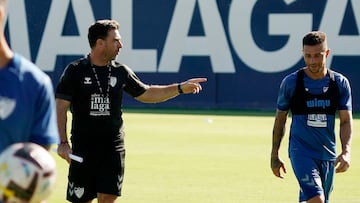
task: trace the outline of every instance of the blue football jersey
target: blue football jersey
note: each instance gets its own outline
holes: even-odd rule
[[[301,114],[297,113],[292,115],[292,121],[290,129],[289,148],[289,155],[303,155],[322,160],[336,160],[336,147],[335,143],[336,139],[335,126],[335,121],[336,115],[332,115],[331,113],[321,113],[313,112],[311,113]],[[277,102],[277,109],[285,111],[290,110],[291,103],[290,103],[295,91],[297,80],[297,71],[285,77],[281,84]],[[332,71],[334,74],[334,78],[339,91],[339,96],[336,108],[338,110],[352,110],[352,106],[351,89],[348,80],[342,74]],[[306,92],[315,95],[320,95],[325,93],[329,89],[330,79],[329,75],[319,80],[313,80],[304,74],[303,79],[303,84]],[[306,101],[308,105],[327,105],[326,101],[316,100]]]
[[[53,88],[50,78],[35,65],[20,55],[15,53],[14,57],[7,66],[0,69],[0,152],[4,150],[8,145],[18,142],[33,142],[42,145],[50,145],[58,142],[58,132],[57,128],[55,102]]]

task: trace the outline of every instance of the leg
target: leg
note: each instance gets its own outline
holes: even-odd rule
[[[102,193],[98,193],[97,197],[98,199],[98,203],[115,203],[115,202],[117,198],[117,196],[115,195],[106,194]]]
[[[302,156],[293,156],[290,158],[294,172],[300,186],[299,202],[316,203],[324,203],[325,201],[323,185],[323,182],[321,178],[320,168],[319,165],[320,165],[319,160],[315,160],[308,157]]]
[[[124,162],[125,152],[116,152],[115,155],[109,155],[103,157],[105,163],[101,167],[99,166],[97,178],[97,193],[98,203],[114,203],[117,197],[121,196],[121,192],[123,180],[124,172]]]
[[[333,183],[334,179],[335,169],[334,161],[322,161],[321,166],[321,176],[323,184],[324,192],[324,202],[327,203],[329,202],[329,198],[331,193],[333,189]]]
[[[68,178],[67,195],[66,193],[67,201],[72,202],[91,203],[94,198],[96,198],[96,194],[97,196],[95,181],[93,177],[93,173],[91,169],[96,168],[91,165],[89,165],[86,161],[82,164],[71,162],[70,165]]]
[[[307,203],[324,203],[325,202],[324,198],[325,199],[323,195],[318,195],[308,200]]]
[[[118,148],[123,145],[123,133],[119,133],[119,138],[114,142],[111,138],[110,143],[108,140],[104,140],[101,146],[99,151],[102,151],[97,154],[97,162],[104,163],[98,166],[97,167],[96,181],[97,195],[98,203],[115,203],[117,197],[121,196],[121,192],[124,174],[125,151],[113,150]]]

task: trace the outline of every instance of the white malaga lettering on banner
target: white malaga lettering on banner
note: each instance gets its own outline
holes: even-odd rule
[[[118,21],[121,25],[121,35],[123,39],[124,47],[119,56],[119,60],[124,62],[131,67],[134,71],[139,72],[156,72],[157,66],[157,50],[153,49],[133,49],[133,18],[132,19],[133,13],[133,0],[112,0],[111,3],[112,6],[111,9],[112,18]]]
[[[160,58],[159,72],[178,72],[180,67],[181,60],[183,56],[210,56],[213,72],[222,73],[235,73],[235,68],[228,43],[219,12],[217,8],[216,0],[177,0],[175,9],[161,59]],[[202,19],[205,36],[188,36],[188,31],[190,27],[195,7],[197,1]]]
[[[351,3],[353,7],[353,11],[357,25],[357,28],[360,29],[360,0],[350,0],[346,1],[327,1],[327,2],[320,26],[320,30],[326,31],[328,38],[328,45],[331,51],[330,55],[328,57],[327,63],[330,67],[332,60],[333,56],[350,56],[354,55],[359,56],[360,54],[360,35],[348,35],[350,36],[339,35],[341,26],[342,26],[344,15],[345,17],[346,7],[348,3]]]
[[[240,0],[234,0],[232,3],[229,16],[229,33],[232,44],[240,59],[250,67],[260,72],[277,72],[285,70],[294,65],[301,59],[301,49],[299,41],[307,31],[311,30],[312,16],[311,14],[271,14],[269,17],[269,35],[285,35],[289,36],[287,43],[283,48],[275,51],[266,51],[257,46],[253,38],[251,30],[251,22],[252,10],[257,0],[246,1]]]
[[[121,33],[124,39],[125,46],[120,56],[126,58],[126,63],[138,72],[179,72],[182,56],[209,56],[214,73],[235,73],[234,57],[237,57],[250,68],[260,72],[272,73],[286,70],[298,62],[301,58],[301,38],[304,33],[312,29],[313,18],[311,13],[276,13],[269,14],[269,36],[286,35],[290,37],[283,47],[274,51],[266,51],[257,46],[250,25],[257,0],[233,0],[230,5],[228,22],[228,31],[224,30],[216,0],[178,0],[176,4],[165,41],[162,56],[158,57],[157,49],[133,49],[133,21],[132,17],[133,9],[133,0],[111,0],[111,17],[119,21],[122,27]],[[85,55],[89,50],[87,39],[87,28],[95,20],[90,0],[52,0],[47,20],[35,62],[45,71],[54,71],[57,55]],[[325,7],[319,29],[325,31],[329,37],[329,46],[332,51],[328,60],[329,67],[333,56],[360,56],[360,46],[353,46],[360,43],[360,35],[339,35],[348,3],[351,3],[357,25],[360,29],[360,0],[349,0],[347,1],[327,1]],[[26,17],[25,0],[9,0],[8,29],[12,48],[26,57],[31,58],[37,54],[31,53],[28,27],[30,28]],[[80,36],[61,36],[62,31],[70,5],[72,6]],[[204,36],[187,36],[187,32],[191,25],[191,20],[197,2],[204,29]],[[230,47],[234,49],[236,56],[231,56]],[[288,4],[295,2],[290,0],[283,0]]]
[[[39,51],[36,62],[37,65],[46,71],[53,71],[55,66],[56,58],[57,55],[85,55],[89,50],[89,46],[87,42],[87,36],[88,28],[89,24],[93,23],[95,19],[92,11],[90,2],[86,0],[72,0],[71,2],[74,11],[75,17],[78,23],[79,36],[61,36],[63,25],[65,24],[66,16],[70,4],[70,0],[53,0],[50,9],[49,14],[45,28],[44,34],[40,44]]]

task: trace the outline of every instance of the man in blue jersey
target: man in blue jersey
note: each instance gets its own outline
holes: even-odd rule
[[[52,84],[50,78],[31,62],[20,55],[12,51],[9,46],[5,37],[4,32],[5,22],[7,10],[7,0],[0,0],[0,153],[12,144],[20,142],[30,142],[38,144],[48,149],[51,145],[59,142],[56,118],[55,101]],[[24,192],[20,187],[16,189],[15,195],[27,202],[32,196],[31,194],[35,188],[23,188]],[[1,182],[0,189],[1,199],[6,200],[8,197],[4,191],[10,191],[10,194],[14,192],[10,187]]]
[[[279,155],[279,150],[282,139],[285,133],[285,128],[288,112],[291,111],[292,115],[292,121],[290,130],[289,147],[288,151],[294,173],[298,181],[300,188],[300,193],[299,202],[320,203],[329,202],[329,196],[333,187],[334,174],[347,171],[350,165],[350,157],[352,130],[352,101],[351,90],[348,79],[341,74],[326,67],[326,59],[330,52],[327,46],[326,34],[319,31],[314,31],[306,34],[303,39],[303,56],[306,66],[297,71],[286,76],[283,80],[280,87],[277,103],[277,108],[273,131],[271,158],[271,167],[274,175],[283,179],[283,172],[286,173],[286,168],[283,161]],[[336,148],[335,120],[336,112],[338,112],[340,123],[340,131],[341,151],[338,157],[335,150]]]
[[[8,45],[4,32],[7,4],[7,0],[0,0],[0,90],[0,152],[13,143],[22,142],[32,142],[48,148],[53,144],[58,143],[58,132],[56,120],[55,102],[52,84],[50,78],[32,63],[20,55],[12,51]]]

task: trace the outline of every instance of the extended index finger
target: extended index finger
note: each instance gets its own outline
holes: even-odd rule
[[[208,81],[207,80],[207,78],[192,78],[194,79],[190,79],[189,81],[195,83],[199,83]]]

